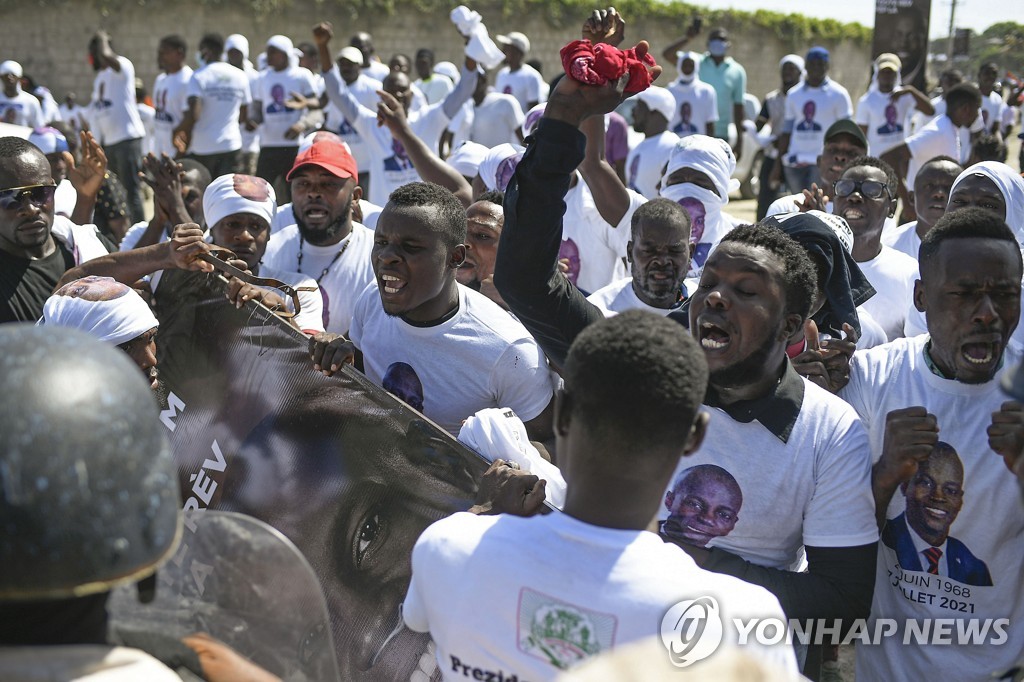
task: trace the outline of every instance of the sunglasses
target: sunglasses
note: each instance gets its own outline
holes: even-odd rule
[[[857,181],[849,179],[840,179],[834,183],[835,195],[841,197],[845,197],[857,192],[866,198],[877,199],[887,195],[891,200],[892,197],[885,183],[869,180],[861,181]]]
[[[10,188],[0,190],[0,208],[7,210],[21,205],[26,197],[37,207],[41,207],[48,203],[53,201],[57,187],[54,183],[44,185],[34,185]]]

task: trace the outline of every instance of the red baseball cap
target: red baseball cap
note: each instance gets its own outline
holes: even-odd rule
[[[315,165],[341,178],[358,178],[358,170],[357,165],[350,152],[348,145],[335,134],[323,131],[318,131],[304,138],[298,149],[298,154],[292,167],[286,177],[287,182],[291,180],[292,176],[298,168],[304,165]]]

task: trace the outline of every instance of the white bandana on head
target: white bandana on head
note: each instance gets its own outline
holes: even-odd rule
[[[45,302],[40,324],[73,328],[87,333],[102,341],[116,345],[130,341],[158,326],[158,322],[148,305],[139,294],[129,287],[109,277],[88,276],[68,283],[62,287]]]
[[[238,213],[246,213],[256,215],[265,219],[269,225],[272,221],[276,210],[276,196],[272,186],[265,180],[260,177],[237,174],[229,174],[218,177],[206,189],[203,198],[203,208],[207,224],[211,229],[223,218]]]
[[[697,134],[681,139],[672,150],[661,185],[666,188],[670,175],[681,168],[686,167],[703,172],[712,180],[723,204],[728,202],[728,193],[739,188],[739,181],[730,177],[736,168],[736,158],[730,146],[724,140]]]
[[[1005,222],[1013,232],[1019,243],[1024,244],[1024,179],[1012,168],[1006,164],[994,161],[985,161],[973,165],[965,169],[955,180],[950,191],[950,198],[961,183],[973,175],[981,175],[991,180],[1003,196],[1006,207],[1006,213]]]
[[[523,150],[508,143],[504,143],[491,149],[480,163],[478,173],[488,190],[494,190],[505,191],[523,154]]]

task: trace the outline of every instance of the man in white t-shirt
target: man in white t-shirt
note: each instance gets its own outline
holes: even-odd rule
[[[266,48],[268,68],[262,72],[253,96],[252,120],[260,125],[260,153],[257,166],[257,175],[274,184],[283,179],[293,165],[298,149],[299,139],[308,126],[303,120],[307,108],[290,108],[288,101],[293,92],[307,99],[317,95],[317,87],[313,74],[308,70],[297,65],[292,41],[284,35],[275,35],[268,40]],[[281,192],[282,202],[290,201],[290,191],[285,182]]]
[[[700,80],[698,69],[701,57],[695,52],[690,51],[681,53],[676,61],[680,76],[667,87],[676,102],[670,119],[670,130],[680,137],[697,133],[714,137],[715,123],[719,118],[716,92],[714,87]]]
[[[129,224],[144,219],[140,182],[138,175],[141,170],[142,152],[142,139],[145,133],[136,105],[135,86],[135,69],[131,61],[115,52],[111,47],[109,35],[104,31],[98,31],[89,42],[89,52],[93,68],[97,72],[89,115],[90,126],[103,146],[108,160],[108,168],[116,174],[125,188],[127,197]]]
[[[630,241],[627,245],[626,257],[632,275],[614,282],[590,295],[587,300],[597,306],[607,318],[634,308],[667,316],[679,310],[688,295],[684,279],[689,269],[691,228],[689,213],[677,203],[663,198],[655,198],[637,208],[632,217]]]
[[[906,134],[904,124],[912,108],[929,116],[934,114],[934,107],[926,96],[911,85],[897,85],[902,64],[897,54],[882,53],[874,61],[875,77],[869,91],[858,100],[855,120],[867,136],[869,146],[868,153],[877,157],[905,140]]]
[[[194,71],[185,63],[187,52],[187,45],[184,39],[177,35],[162,37],[158,45],[157,62],[162,73],[157,76],[153,89],[153,98],[155,113],[154,128],[155,132],[152,144],[154,153],[158,156],[165,154],[173,158],[179,154],[173,143],[173,131],[181,124],[185,111],[189,109],[187,87]]]
[[[338,73],[333,69],[328,45],[334,32],[329,23],[324,22],[314,27],[314,38],[320,51],[320,60],[328,96],[362,137],[369,151],[371,182],[369,196],[370,203],[385,205],[391,192],[402,185],[419,180],[419,176],[403,145],[393,137],[387,126],[378,125],[378,110],[365,107],[348,91]],[[477,74],[464,67],[463,76],[458,85],[441,103],[423,107],[411,112],[411,82],[405,73],[390,73],[383,82],[383,89],[396,98],[405,111],[412,132],[424,142],[430,150],[436,153],[443,130],[471,95],[476,85]]]
[[[535,69],[523,61],[530,50],[530,42],[527,36],[520,32],[510,32],[509,35],[496,35],[496,41],[505,53],[505,66],[498,71],[495,87],[498,92],[514,96],[519,102],[522,109],[525,113],[547,98],[543,97],[544,83],[542,75]]]
[[[982,64],[979,70],[977,84],[981,94],[981,113],[984,130],[990,133],[1002,133],[1003,121],[1007,107],[1000,93],[995,90],[995,85],[999,78],[999,66],[993,62]]]
[[[20,84],[20,80],[23,74],[21,65],[14,61],[8,60],[0,63],[0,81],[2,81],[2,92],[0,92],[0,122],[35,128],[42,127],[47,123],[44,119],[39,101],[31,94],[23,91]]]
[[[345,145],[338,136],[327,132],[317,132],[304,139],[295,163],[287,176],[292,192],[292,203],[282,206],[279,212],[288,211],[289,224],[271,235],[264,262],[273,267],[301,273],[314,279],[323,299],[324,328],[331,333],[346,334],[349,330],[356,299],[374,279],[370,256],[373,245],[373,232],[352,219],[352,210],[363,194],[357,183],[358,167]]]
[[[435,56],[433,50],[422,48],[416,51],[414,66],[418,77],[414,84],[424,95],[428,104],[435,104],[443,100],[454,88],[453,82],[448,78],[440,74],[434,73]]]
[[[488,407],[508,407],[523,419],[533,440],[544,440],[551,435],[552,385],[545,356],[524,327],[511,315],[484,296],[457,283],[455,272],[465,258],[466,210],[449,190],[427,183],[411,183],[394,191],[377,223],[372,258],[375,280],[357,299],[349,334],[351,342],[335,335],[319,335],[313,350],[314,367],[329,375],[354,358],[354,348],[361,350],[363,370],[370,380],[404,399],[453,435],[459,432],[464,419]]]
[[[841,85],[828,77],[830,62],[829,51],[817,45],[808,51],[805,62],[806,74],[804,80],[787,93],[784,129],[779,141],[779,150],[787,185],[791,192],[798,193],[816,183],[820,183],[817,160],[823,146],[825,132],[836,120],[853,118],[852,104],[847,90]]]
[[[379,98],[378,93],[383,87],[382,83],[366,75],[362,69],[362,55],[357,48],[347,46],[339,52],[336,59],[336,68],[347,89],[357,100],[360,104],[369,109],[375,109]],[[324,105],[325,120],[324,125],[325,129],[336,133],[349,147],[352,156],[360,170],[359,183],[365,194],[369,188],[370,176],[368,169],[370,165],[369,149],[353,125],[329,99],[326,92],[320,97]]]
[[[63,103],[59,105],[58,110],[60,114],[60,118],[70,127],[72,132],[77,135],[87,125],[84,125],[87,113],[87,108],[77,104],[77,98],[74,92],[68,92]]]
[[[241,167],[240,152],[242,145],[242,136],[238,123],[247,119],[252,100],[249,79],[243,71],[220,60],[225,42],[219,34],[205,34],[199,44],[199,50],[205,64],[193,74],[187,87],[188,109],[175,133],[176,146],[179,151],[188,150],[190,155],[208,168],[214,177],[235,172]]]
[[[969,151],[962,146],[961,128],[969,128],[977,118],[981,100],[981,94],[977,87],[969,83],[962,83],[955,86],[945,95],[946,113],[936,117],[904,142],[885,153],[881,158],[893,167],[899,180],[899,195],[903,202],[903,216],[910,221],[915,218],[909,191],[913,186],[918,169],[926,162],[938,156],[948,156],[962,163],[966,161]]]
[[[1020,570],[1020,554],[1024,539],[1024,507],[1013,472],[1006,470],[1020,461],[1024,436],[1024,404],[1008,400],[998,387],[1007,370],[1020,361],[1019,351],[1008,342],[1019,321],[1022,268],[1018,241],[998,215],[972,207],[945,215],[921,241],[921,278],[915,288],[915,305],[927,313],[928,333],[854,355],[850,382],[841,394],[857,410],[868,429],[874,464],[872,480],[881,535],[872,617],[896,621],[901,629],[875,646],[857,647],[857,678],[902,681],[925,679],[939,671],[950,679],[977,681],[991,679],[1018,664],[1024,645],[1024,630],[1017,626],[1024,617],[1024,574]],[[948,622],[953,634],[983,627],[975,636],[953,637],[951,646],[940,637],[915,638],[906,631],[910,622]]]
[[[476,87],[472,96],[471,103],[464,104],[457,115],[452,120],[447,129],[453,133],[452,148],[456,148],[468,140],[490,148],[505,144],[521,145],[522,141],[521,127],[524,120],[524,113],[517,99],[513,95],[490,91],[486,75],[479,75]]]
[[[644,140],[631,149],[626,159],[626,170],[627,186],[649,200],[658,197],[658,187],[662,172],[679,138],[677,134],[667,129],[675,108],[676,100],[668,89],[652,86],[634,96],[636,103],[632,112],[634,130],[645,135]]]
[[[846,220],[854,235],[853,258],[876,291],[876,295],[861,305],[880,324],[889,341],[902,337],[906,314],[913,300],[914,283],[918,276],[917,265],[914,258],[882,244],[881,237],[885,221],[894,214],[896,205],[895,188],[897,181],[894,171],[884,162],[874,157],[861,157],[851,161],[835,184],[834,213]]]
[[[250,87],[250,94],[254,90],[260,74],[249,59],[249,42],[242,34],[231,34],[225,40],[224,44],[227,63],[244,72],[248,79]],[[259,151],[259,136],[258,129],[249,130],[247,116],[245,121],[239,120],[239,127],[242,141],[239,172],[251,175],[255,175]]]
[[[382,62],[376,54],[372,36],[366,32],[358,32],[351,37],[349,45],[359,50],[363,58],[362,65],[363,73],[374,80],[382,81],[387,77],[390,72],[390,68]]]
[[[587,658],[629,643],[660,636],[669,644],[685,640],[673,615],[683,614],[690,602],[713,609],[725,622],[721,657],[738,648],[733,618],[780,618],[778,601],[761,588],[698,569],[685,553],[645,530],[677,462],[700,444],[707,418],[698,408],[707,376],[701,352],[676,324],[635,310],[590,326],[574,342],[565,367],[566,387],[560,394],[557,442],[569,483],[563,512],[521,519],[537,510],[545,485],[530,478],[513,476],[502,461],[501,487],[514,502],[506,515],[486,516],[496,509],[479,506],[442,520],[424,530],[413,551],[411,584],[402,609],[403,622],[414,631],[429,632],[436,646],[437,663],[444,679],[551,680]],[[742,651],[796,675],[794,651],[781,644],[739,646]],[[514,494],[532,482],[531,492]],[[700,675],[702,661],[691,668]]]
[[[706,401],[714,427],[701,447],[679,465],[711,463],[725,468],[738,483],[744,499],[738,522],[728,536],[711,541],[711,548],[686,547],[703,567],[765,586],[777,596],[790,618],[854,619],[868,615],[877,532],[874,522],[865,434],[853,410],[835,396],[797,376],[785,355],[788,337],[803,325],[812,303],[815,274],[805,250],[779,230],[760,226],[740,228],[724,236],[705,264],[699,287],[690,297],[689,328],[705,352],[712,373]],[[558,227],[561,194],[567,189],[571,170],[583,154],[583,140],[575,129],[621,102],[613,87],[598,88],[563,79],[556,87],[506,196],[506,223],[498,255],[496,282],[509,307],[552,354],[552,361],[564,367],[564,348],[586,325],[604,316],[563,281],[554,268],[552,229]],[[668,525],[670,540],[688,531]],[[810,572],[799,572],[806,554]],[[571,466],[564,476],[572,489]]]
[[[894,230],[883,229],[882,243],[917,260],[922,238],[946,212],[950,191],[954,182],[963,169],[952,157],[939,156],[934,158],[922,165],[915,178],[913,196],[916,220],[900,225]]]

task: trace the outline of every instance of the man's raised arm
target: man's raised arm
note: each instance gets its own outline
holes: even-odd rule
[[[562,236],[562,218],[566,209],[564,198],[569,189],[572,174],[584,159],[585,139],[579,128],[584,119],[609,113],[625,98],[624,91],[629,74],[618,81],[601,86],[584,85],[568,77],[562,78],[551,94],[544,115],[531,137],[526,151],[506,192],[504,207],[505,219],[495,265],[495,285],[509,307],[531,333],[554,364],[561,367],[576,335],[589,324],[604,318],[599,309],[587,301],[583,294],[558,271],[557,262]],[[595,11],[584,26],[584,38],[607,38],[608,43],[621,36],[624,25],[616,10]],[[653,78],[660,74],[661,67],[649,67]]]

